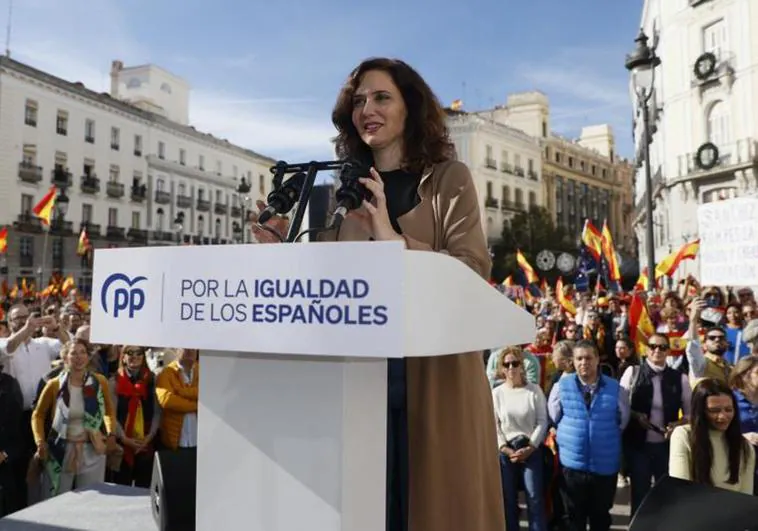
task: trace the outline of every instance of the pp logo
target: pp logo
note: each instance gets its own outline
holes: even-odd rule
[[[144,290],[134,286],[142,281],[147,280],[145,276],[139,276],[132,279],[122,273],[114,273],[109,276],[103,284],[101,291],[101,301],[102,307],[106,314],[110,313],[108,308],[109,306],[109,298],[112,302],[112,313],[113,317],[118,317],[120,313],[128,312],[128,318],[133,318],[135,313],[143,308],[145,301],[145,294]],[[116,284],[116,287],[108,294],[112,284]],[[118,286],[118,283],[123,283],[125,286]]]

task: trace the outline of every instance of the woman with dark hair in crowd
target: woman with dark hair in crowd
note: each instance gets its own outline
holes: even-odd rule
[[[731,389],[725,384],[718,380],[706,378],[700,381],[693,390],[691,408],[691,418],[689,424],[675,428],[671,436],[669,463],[669,474],[673,477],[753,495],[755,460],[754,447],[742,436],[737,401]]]
[[[151,483],[154,453],[154,440],[159,428],[161,412],[155,390],[155,377],[146,364],[146,347],[124,346],[121,350],[118,370],[110,382],[116,414],[115,434],[125,450],[119,471],[115,475],[115,483],[131,486],[149,487]]]
[[[477,192],[469,168],[456,160],[443,108],[423,78],[403,61],[376,57],[365,61],[352,71],[339,94],[331,117],[338,133],[335,140],[337,157],[357,161],[369,168],[360,182],[373,194],[372,199],[350,213],[338,230],[324,233],[323,240],[354,241],[400,241],[407,249],[445,253],[460,260],[486,280],[491,273],[491,260],[482,227]],[[387,494],[389,530],[500,531],[505,527],[492,398],[482,362],[481,352],[444,356],[390,360],[388,370],[388,461]],[[279,239],[253,222],[253,232],[259,242],[275,242]],[[267,223],[268,227],[283,235],[288,220],[277,217]]]

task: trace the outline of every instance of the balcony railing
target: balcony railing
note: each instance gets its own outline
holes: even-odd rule
[[[196,205],[197,210],[202,212],[206,212],[210,210],[210,201],[208,200],[198,199],[197,202],[197,207]]]
[[[31,213],[23,213],[18,216],[16,224],[17,228],[21,231],[28,232],[38,232],[42,231],[42,225],[40,219]]]
[[[51,183],[59,187],[67,187],[71,186],[72,182],[72,174],[68,171],[64,169],[60,168],[56,168],[51,171]]]
[[[124,196],[124,184],[119,182],[113,181],[109,181],[106,186],[106,192],[108,197],[117,199]]]
[[[108,225],[106,235],[110,239],[124,239],[125,235],[125,228],[116,226]]]
[[[525,176],[525,172],[523,167],[519,166],[514,166],[514,170],[513,173],[518,176],[523,177]]]
[[[226,215],[228,211],[228,207],[226,204],[222,203],[215,203],[214,208],[214,210],[215,214],[220,215]]]
[[[52,233],[59,234],[73,234],[73,222],[63,220],[59,218],[51,220],[50,228]]]
[[[751,166],[758,161],[758,144],[754,138],[747,138],[730,143],[717,145],[717,156],[714,167],[705,169],[698,166],[697,161],[697,150],[681,155],[677,159],[677,178],[692,178],[700,176],[716,175]],[[701,162],[708,162],[705,152],[701,158]]]
[[[492,197],[489,197],[485,198],[485,207],[488,208],[498,208],[498,201],[496,198]]]
[[[192,199],[190,196],[184,195],[177,195],[176,199],[177,201],[177,207],[182,208],[190,208],[192,204]]]
[[[537,181],[538,179],[538,175],[536,171],[532,170],[528,170],[528,177],[530,180]]]
[[[231,209],[231,216],[236,218],[237,217],[241,217],[241,207],[237,206],[232,206]]]
[[[495,159],[487,157],[486,159],[485,157],[485,166],[488,168],[493,169],[497,169],[497,164]]]
[[[146,199],[147,193],[147,189],[146,185],[142,184],[141,185],[133,184],[131,188],[131,200],[135,202],[142,202]]]
[[[80,225],[82,229],[86,230],[88,237],[92,238],[93,237],[99,237],[101,233],[101,225],[88,222],[84,222]]]
[[[127,235],[128,239],[135,242],[142,242],[146,243],[148,239],[148,231],[143,229],[129,228]]]
[[[95,176],[87,175],[81,176],[81,183],[80,185],[82,193],[93,194],[99,193],[100,189],[100,180]]]
[[[158,204],[168,204],[170,201],[170,193],[165,191],[160,190],[156,190],[155,193],[155,203]]]
[[[40,182],[43,178],[42,171],[43,173],[43,168],[24,161],[19,163],[19,177],[22,181],[35,184]]]

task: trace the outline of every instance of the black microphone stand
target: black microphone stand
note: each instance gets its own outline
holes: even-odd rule
[[[274,190],[278,190],[281,187],[283,179],[286,174],[291,174],[302,172],[306,172],[306,178],[299,197],[296,211],[290,224],[288,233],[284,241],[287,243],[292,243],[297,241],[303,221],[306,209],[309,203],[316,177],[319,171],[337,170],[343,166],[344,161],[312,161],[305,163],[301,163],[289,164],[284,161],[280,161],[269,169],[274,174],[273,181]]]

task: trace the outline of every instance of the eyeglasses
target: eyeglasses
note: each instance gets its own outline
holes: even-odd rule
[[[706,339],[712,341],[716,342],[723,341],[726,339],[724,335],[718,335],[714,336],[713,335],[709,336],[706,336]]]
[[[669,345],[665,344],[648,344],[648,348],[651,350],[658,350],[665,351],[669,349]]]
[[[519,361],[513,361],[511,362],[503,362],[503,367],[507,369],[510,368],[517,368],[521,366],[521,362]]]

